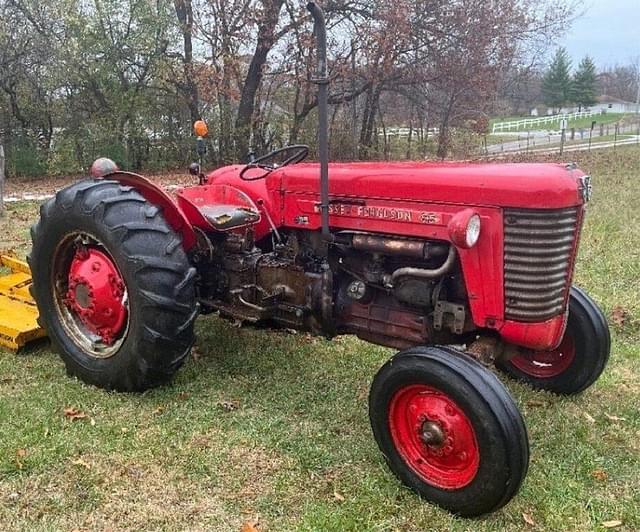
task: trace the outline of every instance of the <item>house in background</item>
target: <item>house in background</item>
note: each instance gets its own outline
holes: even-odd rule
[[[584,111],[593,111],[599,113],[638,113],[638,104],[607,95],[597,96],[597,103],[587,108],[581,109]],[[558,113],[554,113],[554,110],[543,105],[540,105],[530,110],[530,115],[533,117],[560,114],[567,114],[577,112],[579,108],[576,106],[562,108]]]

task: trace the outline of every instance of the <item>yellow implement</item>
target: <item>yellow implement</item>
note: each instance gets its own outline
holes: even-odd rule
[[[45,336],[45,331],[38,325],[37,320],[39,313],[36,305],[28,290],[31,284],[31,273],[27,264],[10,255],[0,255],[0,267],[10,270],[7,275],[0,274],[0,345],[16,351],[29,342]]]

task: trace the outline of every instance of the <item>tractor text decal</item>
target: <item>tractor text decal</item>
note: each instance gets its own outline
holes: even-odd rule
[[[332,203],[329,207],[329,211],[330,215],[338,216],[381,219],[393,221],[406,222],[418,222],[423,224],[438,225],[442,225],[442,217],[441,213],[418,211],[408,209],[348,204],[344,203]],[[320,211],[319,205],[315,205],[315,210],[318,214]]]

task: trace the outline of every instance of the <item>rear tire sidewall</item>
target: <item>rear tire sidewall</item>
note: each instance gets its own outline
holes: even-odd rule
[[[65,363],[69,374],[79,377],[85,382],[109,390],[137,392],[168,382],[187,357],[194,339],[193,326],[197,313],[195,286],[195,273],[181,244],[181,238],[168,224],[157,207],[149,203],[133,189],[108,180],[85,180],[64,189],[41,207],[41,219],[32,228],[33,249],[29,259],[33,276],[33,294],[38,304],[41,322]],[[128,296],[128,324],[118,350],[107,358],[93,356],[82,348],[65,329],[54,295],[54,269],[61,262],[56,260],[59,245],[75,234],[87,235],[97,241],[116,267],[126,287]],[[69,271],[62,271],[60,275],[65,278]]]
[[[68,354],[70,363],[77,365],[84,372],[95,373],[96,382],[103,382],[105,373],[127,371],[132,362],[131,356],[138,351],[138,340],[141,336],[139,313],[140,302],[132,267],[115,240],[113,232],[108,231],[106,227],[97,224],[94,218],[69,211],[64,217],[56,213],[51,220],[51,227],[47,229],[46,239],[39,248],[39,253],[36,260],[52,265],[56,263],[56,249],[60,242],[75,233],[86,234],[100,242],[113,261],[125,283],[129,298],[128,327],[124,334],[126,335],[118,351],[109,358],[99,358],[87,354],[74,342],[70,339],[62,323],[54,301],[54,292],[53,279],[56,272],[50,272],[50,276],[45,276],[49,270],[37,269],[38,277],[33,281],[37,288],[37,297],[40,307],[47,310],[41,313],[46,321],[48,334],[57,345]]]
[[[419,355],[401,353],[385,365],[377,375],[371,389],[369,406],[371,423],[374,435],[391,469],[403,483],[431,502],[460,515],[474,516],[495,510],[504,504],[514,495],[526,473],[528,462],[528,441],[520,413],[515,409],[516,420],[498,419],[509,416],[494,397],[483,396],[475,385],[458,372],[445,365],[425,359]],[[478,472],[470,483],[460,489],[445,489],[434,486],[417,474],[401,455],[397,449],[390,431],[388,418],[390,404],[395,394],[401,389],[414,384],[422,384],[433,387],[451,398],[465,414],[473,426],[480,457]],[[463,372],[486,372],[484,386],[502,388],[499,393],[508,395],[502,384],[487,369],[461,357]],[[524,456],[522,471],[512,471],[509,465],[514,462],[512,452]],[[510,424],[519,437],[510,439],[503,427],[504,423]],[[444,354],[449,357],[456,355]]]

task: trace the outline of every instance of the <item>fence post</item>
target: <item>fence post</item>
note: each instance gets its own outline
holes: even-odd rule
[[[0,143],[0,217],[4,217],[4,195],[5,173],[5,156],[4,147],[2,143]]]

